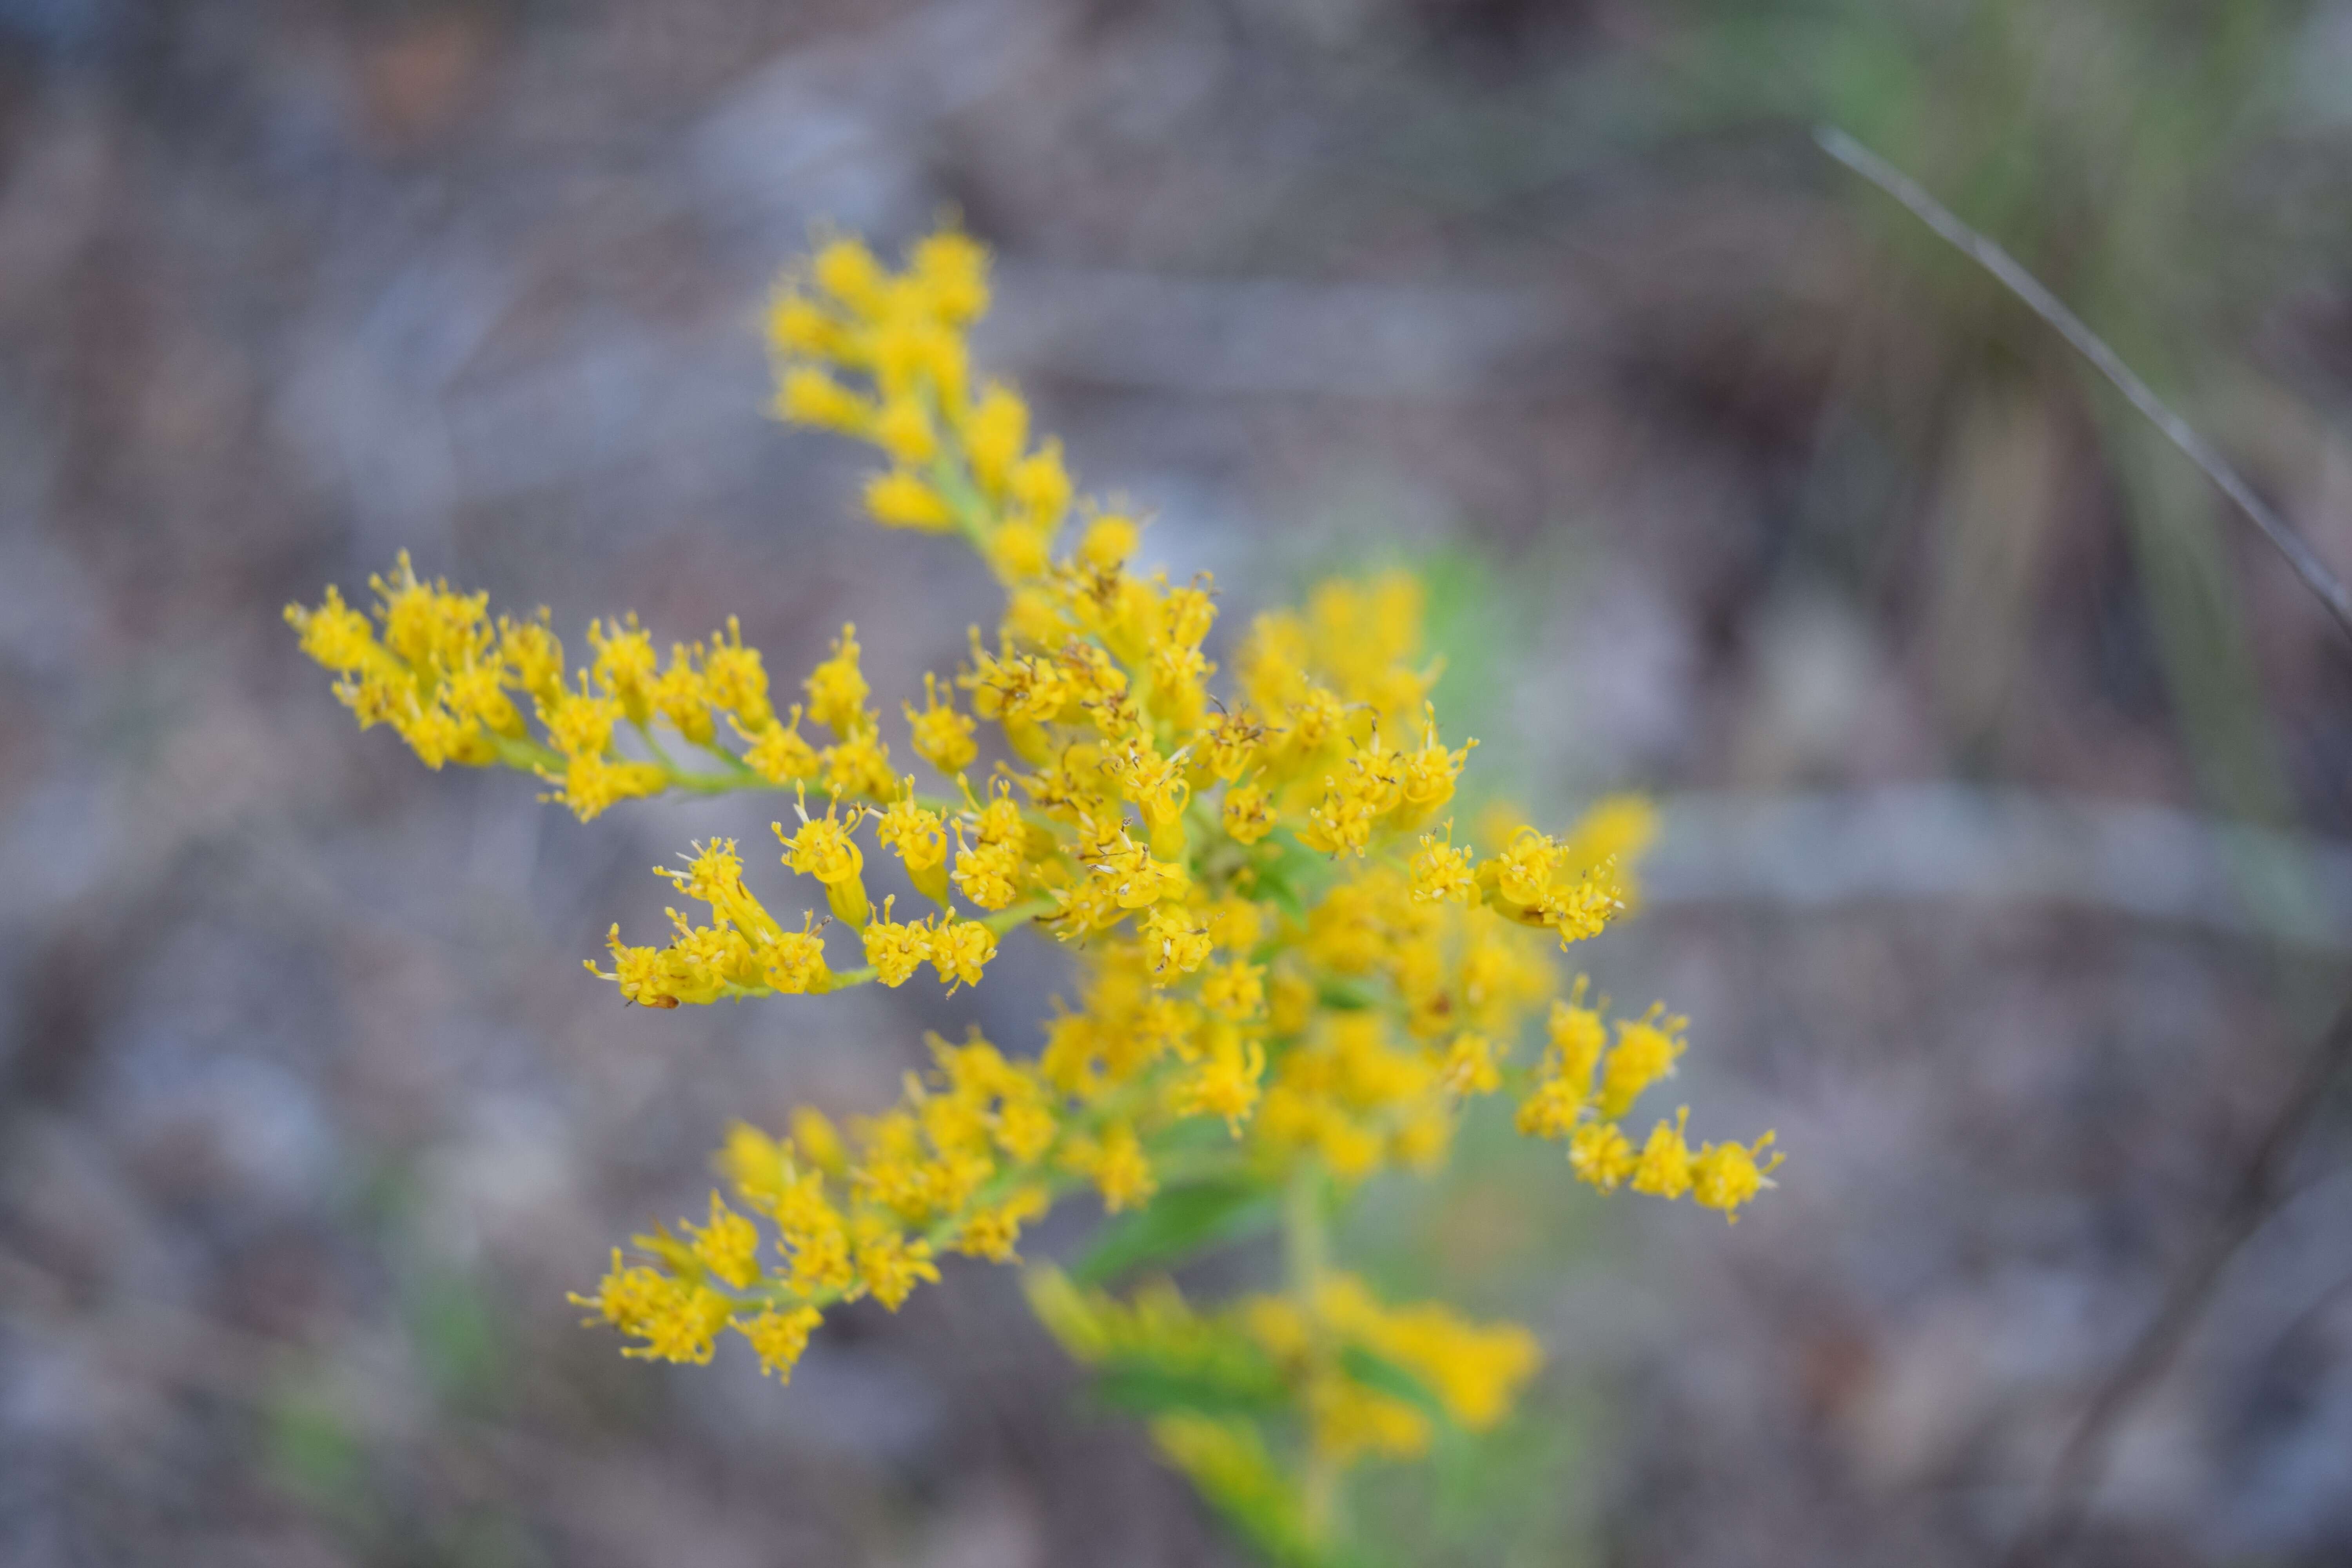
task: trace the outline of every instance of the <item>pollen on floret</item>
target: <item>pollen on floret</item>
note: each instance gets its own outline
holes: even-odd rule
[[[632,613],[608,629],[601,620],[590,622],[588,639],[597,652],[592,673],[604,692],[620,702],[624,712],[633,722],[645,723],[652,712],[652,688],[658,659],[650,637]]]
[[[391,577],[373,576],[370,584],[379,596],[383,645],[415,671],[445,672],[487,652],[492,634],[486,616],[488,595],[456,593],[444,579],[426,584],[416,576],[407,551],[398,552]]]
[[[1768,1176],[1783,1160],[1777,1151],[1765,1162],[1759,1158],[1775,1139],[1769,1131],[1751,1144],[1727,1143],[1707,1145],[1691,1163],[1691,1194],[1695,1203],[1724,1212],[1727,1222],[1737,1224],[1738,1207],[1754,1197],[1760,1189],[1775,1185]]]
[[[286,606],[285,618],[299,632],[303,652],[326,668],[344,673],[363,667],[378,651],[374,631],[366,616],[346,605],[336,586],[327,586],[319,609],[310,611],[296,604]]]
[[[822,994],[831,989],[833,977],[827,966],[822,932],[814,927],[814,913],[804,916],[803,931],[782,932],[765,951],[763,978],[780,994]]]
[[[963,838],[963,825],[957,823],[958,848],[953,879],[962,895],[985,910],[1001,910],[1013,902],[1029,879],[1029,870],[1017,843],[1009,841],[966,843]]]
[[[1242,958],[1209,964],[1202,972],[1199,995],[1202,1005],[1218,1017],[1235,1022],[1247,1021],[1265,1010],[1265,968]]]
[[[788,278],[779,282],[769,299],[765,323],[770,348],[778,354],[836,358],[846,336],[846,324],[832,310],[809,297],[799,280]]]
[[[1190,912],[1164,905],[1150,910],[1144,918],[1139,935],[1151,962],[1154,984],[1171,984],[1180,975],[1198,970],[1214,949],[1206,926]]]
[[[1654,1005],[1642,1018],[1619,1021],[1617,1041],[1603,1068],[1596,1111],[1606,1121],[1622,1118],[1646,1088],[1662,1079],[1674,1076],[1676,1062],[1686,1047],[1683,1035],[1687,1020],[1665,1016],[1663,1005]]]
[[[1642,1150],[1631,1179],[1633,1191],[1672,1199],[1683,1196],[1692,1186],[1692,1156],[1685,1138],[1689,1107],[1680,1107],[1673,1122],[1662,1121],[1656,1124]]]
[[[1070,505],[1074,486],[1064,465],[1059,440],[1050,438],[1037,449],[1011,466],[1006,478],[1006,489],[1031,523],[1049,532],[1058,527]]]
[[[1236,954],[1250,954],[1258,947],[1265,935],[1267,922],[1265,911],[1248,898],[1234,893],[1217,900],[1209,909],[1209,931],[1217,947]]]
[[[1478,745],[1476,739],[1467,740],[1462,747],[1448,751],[1438,739],[1433,708],[1427,718],[1423,747],[1401,757],[1398,800],[1393,809],[1393,825],[1408,829],[1426,820],[1453,797],[1456,781],[1465,766],[1468,752]]]
[[[895,851],[911,869],[940,864],[945,858],[945,836],[941,813],[919,804],[912,791],[912,777],[906,779],[904,792],[877,816],[876,839]]]
[[[932,954],[933,933],[925,922],[895,922],[890,916],[896,895],[887,898],[881,914],[864,928],[863,938],[866,959],[883,985],[893,988],[904,984]]]
[[[563,646],[548,623],[550,612],[542,605],[530,619],[519,621],[502,616],[499,622],[500,658],[518,685],[541,705],[561,693],[564,668]]]
[[[813,819],[806,815],[804,795],[796,806],[802,825],[789,838],[783,835],[781,823],[771,825],[787,848],[783,862],[793,871],[813,876],[823,883],[837,883],[857,876],[862,868],[862,854],[849,835],[858,817],[855,813],[846,825],[837,818],[834,806],[829,805],[826,816]]]
[[[1585,1097],[1557,1076],[1541,1078],[1518,1106],[1515,1120],[1516,1128],[1522,1135],[1543,1138],[1569,1137],[1578,1124],[1585,1104]]]
[[[1147,1202],[1157,1189],[1157,1181],[1132,1125],[1123,1120],[1108,1125],[1097,1139],[1074,1139],[1062,1157],[1073,1171],[1092,1180],[1107,1210],[1115,1214]]]
[[[1299,841],[1309,848],[1325,855],[1364,855],[1373,824],[1382,809],[1376,795],[1361,786],[1360,779],[1335,777],[1326,779],[1327,789],[1322,803],[1309,809],[1306,825],[1297,834]]]
[[[929,463],[939,450],[939,441],[929,416],[917,398],[902,395],[888,401],[873,425],[872,438],[900,464],[910,468]]]
[[[762,1375],[773,1375],[789,1384],[792,1372],[804,1352],[812,1331],[822,1322],[822,1313],[813,1306],[800,1305],[780,1310],[771,1309],[751,1317],[738,1317],[732,1324],[750,1344],[760,1360]]]
[[[744,646],[739,618],[730,616],[724,633],[715,635],[703,661],[704,686],[710,704],[730,714],[741,731],[755,736],[771,726],[773,716],[768,699],[769,682],[760,650]]]
[[[1020,628],[1019,606],[1026,596],[1018,593],[1018,586],[1045,575],[1051,564],[1051,531],[1045,526],[1029,519],[1007,519],[987,540],[984,548],[987,559],[1003,582],[1014,590],[1014,608],[1007,610],[1007,628]],[[1051,631],[1016,631],[1015,635],[1040,637],[1052,635]]]
[[[878,313],[887,298],[887,275],[870,250],[858,239],[845,237],[833,238],[820,247],[811,259],[810,272],[818,287],[844,306],[864,316]]]
[[[1175,1105],[1181,1113],[1214,1116],[1225,1121],[1229,1132],[1237,1137],[1258,1101],[1267,1059],[1263,1044],[1226,1026],[1215,1029],[1206,1050],[1177,1089]]]
[[[1467,905],[1475,899],[1476,889],[1470,847],[1452,845],[1449,836],[1424,835],[1411,862],[1412,895],[1416,901]]]
[[[758,1211],[772,1215],[792,1180],[788,1147],[751,1123],[739,1120],[730,1122],[723,1143],[713,1158],[713,1165],[746,1203]]]
[[[962,430],[965,450],[977,481],[990,495],[1002,495],[1013,465],[1019,459],[1027,438],[1028,409],[1019,395],[999,382],[987,383],[966,417]]]
[[[849,1228],[829,1204],[821,1202],[821,1212],[812,1215],[806,1222],[785,1232],[792,1252],[792,1281],[797,1290],[852,1294],[858,1287]]]
[[[986,963],[993,957],[998,944],[994,931],[977,921],[954,921],[951,910],[931,936],[929,955],[940,982],[957,984],[978,984]]]
[[[837,1177],[848,1169],[849,1149],[830,1118],[812,1105],[796,1107],[791,1115],[790,1127],[795,1149],[818,1170]]]
[[[816,666],[803,682],[808,700],[807,715],[811,721],[829,727],[845,737],[866,726],[868,721],[863,705],[870,689],[859,668],[860,648],[854,624],[847,624],[835,642],[829,658]]]
[[[693,1237],[693,1254],[716,1278],[738,1289],[746,1289],[757,1280],[761,1272],[757,1259],[758,1232],[751,1221],[729,1209],[718,1193],[710,1194],[709,1222],[703,1227],[687,1226]]]
[[[596,755],[583,754],[571,756],[561,774],[541,768],[538,775],[560,785],[541,798],[565,804],[581,822],[588,822],[619,801],[659,794],[667,784],[668,774],[659,764],[625,760],[617,761]]]
[[[919,1282],[937,1282],[940,1277],[929,1241],[919,1237],[909,1238],[894,1229],[876,1228],[858,1238],[855,1248],[855,1268],[858,1280],[875,1299],[894,1313]]]
[[[1523,827],[1509,840],[1499,860],[1492,863],[1497,890],[1509,903],[1529,909],[1541,908],[1549,893],[1552,876],[1560,860],[1560,848],[1555,840],[1531,827]]]
[[[1601,1058],[1607,1035],[1601,1010],[1584,1005],[1590,978],[1579,975],[1568,998],[1554,1001],[1549,1019],[1547,1033],[1557,1072],[1581,1098],[1590,1092],[1592,1076]]]
[[[587,690],[583,675],[582,690],[575,694],[559,687],[551,699],[541,699],[538,710],[551,745],[568,757],[600,756],[609,748],[612,731],[622,716],[622,707],[616,700]]]
[[[821,753],[823,784],[829,794],[848,799],[863,795],[879,798],[888,795],[897,781],[887,747],[877,731],[869,728],[857,731]]]
[[[744,762],[767,782],[780,785],[804,783],[818,778],[824,764],[815,748],[798,731],[803,710],[797,704],[791,709],[787,721],[780,724],[772,721],[751,739],[752,742],[744,754]]]
[[[1190,875],[1182,865],[1156,858],[1147,847],[1132,843],[1122,827],[1118,845],[1104,854],[1093,869],[1121,909],[1145,910],[1165,900],[1183,896],[1191,888]]]
[[[1451,1092],[1463,1096],[1492,1093],[1501,1086],[1500,1070],[1496,1063],[1494,1041],[1488,1037],[1474,1030],[1457,1036],[1446,1051],[1441,1068],[1443,1082]]]
[[[864,928],[870,911],[861,878],[862,854],[850,834],[865,814],[865,807],[855,808],[845,822],[836,816],[837,801],[829,803],[825,816],[813,819],[806,814],[804,794],[794,806],[802,826],[787,838],[780,823],[771,825],[786,849],[782,863],[796,872],[814,877],[825,888],[828,902],[835,916],[854,927]]]
[[[1009,784],[1001,778],[992,783],[988,800],[973,815],[978,838],[984,845],[1019,845],[1027,842],[1027,831],[1018,805],[1012,797]],[[968,789],[966,795],[968,805],[974,804]]]
[[[1224,794],[1221,809],[1221,823],[1227,835],[1242,845],[1253,845],[1265,838],[1276,825],[1276,818],[1265,791],[1254,784],[1229,786]]]
[[[1043,1157],[1057,1134],[1059,1125],[1055,1112],[1045,1101],[1042,1084],[1034,1084],[1019,1098],[1009,1098],[1000,1106],[992,1134],[999,1147],[1012,1158],[1026,1164]]]
[[[615,961],[613,973],[599,972],[593,960],[583,961],[590,973],[616,984],[625,1001],[656,1009],[675,1009],[680,1001],[666,988],[658,950],[624,943],[618,923],[611,925],[607,942]]]
[[[953,775],[965,770],[976,756],[975,721],[955,710],[950,701],[943,700],[938,677],[928,671],[924,676],[926,705],[919,712],[910,701],[903,705],[916,753],[943,774]]]
[[[885,526],[942,532],[952,530],[955,521],[954,511],[938,489],[911,471],[902,468],[879,473],[867,479],[863,495],[866,510],[876,521]]]
[[[1576,1126],[1570,1135],[1568,1152],[1570,1166],[1578,1178],[1605,1191],[1613,1190],[1633,1173],[1638,1160],[1635,1152],[1620,1127],[1612,1121],[1585,1121]]]
[[[1103,772],[1118,782],[1122,797],[1139,805],[1147,822],[1156,828],[1179,821],[1190,798],[1190,784],[1183,775],[1183,756],[1161,757],[1147,739],[1131,739],[1122,747],[1108,752],[1100,763]]]
[[[1196,758],[1214,778],[1232,784],[1253,763],[1266,737],[1265,726],[1255,710],[1245,705],[1236,710],[1222,710],[1207,722],[1205,744],[1196,748]]]
[[[924,284],[931,309],[942,319],[954,323],[967,322],[984,313],[989,306],[987,247],[958,228],[949,226],[926,237],[914,245],[909,257],[910,271]]]
[[[708,844],[693,844],[694,854],[684,872],[656,865],[654,872],[670,882],[680,891],[713,905],[742,895],[741,868],[735,839],[714,838]]]
[[[976,1211],[964,1224],[955,1242],[957,1251],[995,1263],[1020,1262],[1016,1248],[1024,1225],[1044,1214],[1051,1202],[1045,1189],[1034,1184],[1024,1186],[1002,1203]]]
[[[715,1339],[734,1310],[730,1299],[696,1280],[677,1278],[647,1266],[625,1266],[618,1249],[614,1249],[611,1268],[594,1297],[570,1296],[574,1304],[593,1309],[598,1318],[644,1342],[625,1348],[624,1355],[701,1364],[711,1359]]]
[[[1596,934],[1625,910],[1622,882],[1615,860],[1605,860],[1570,885],[1553,887],[1539,909],[1542,920],[1558,932],[1563,948]]]
[[[1114,512],[1098,515],[1087,524],[1078,548],[1079,558],[1097,571],[1108,572],[1121,566],[1135,554],[1140,542],[1140,529],[1132,518]]]
[[[774,415],[789,422],[830,429],[846,436],[862,437],[870,432],[879,413],[873,401],[849,389],[822,369],[803,365],[784,372],[772,408]]]
[[[699,666],[699,649],[674,644],[669,662],[649,688],[654,706],[691,744],[708,745],[714,739],[715,728],[711,714],[712,698],[708,676]]]

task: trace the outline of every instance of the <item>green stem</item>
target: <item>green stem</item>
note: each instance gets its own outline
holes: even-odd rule
[[[1055,901],[1049,897],[1041,895],[1019,901],[1003,910],[981,918],[979,922],[1001,936],[1014,927],[1054,910],[1056,907]]]
[[[646,722],[631,719],[631,725],[657,764],[675,778],[680,772]]]
[[[714,743],[703,743],[700,748],[729,765],[724,773],[700,773],[683,768],[673,761],[646,726],[633,724],[670,786],[699,794],[712,795],[740,790],[775,790],[781,788]],[[541,742],[526,738],[509,737],[493,733],[489,737],[502,764],[536,774],[562,774],[569,763],[564,754]]]
[[[780,790],[783,787],[774,784],[746,768],[741,775],[697,773],[679,769],[665,761],[668,783],[671,786],[703,795],[725,794],[741,790]]]
[[[737,754],[728,750],[715,740],[698,742],[698,748],[717,760],[724,766],[727,775],[740,781],[742,787],[757,789],[780,789],[783,788],[755,771]]]
[[[976,552],[986,560],[986,543],[995,520],[990,518],[987,501],[961,459],[961,439],[952,437],[942,410],[933,401],[929,412],[944,434],[931,465],[931,481],[953,511],[957,529]]]
[[[1328,1237],[1324,1216],[1321,1170],[1310,1159],[1299,1159],[1286,1186],[1284,1204],[1285,1253],[1291,1290],[1302,1309],[1309,1311],[1328,1268]]]
[[[824,994],[870,984],[878,978],[878,971],[871,966],[861,966],[851,970],[829,972],[830,979]],[[772,997],[780,994],[772,987],[765,985],[749,986],[729,984],[720,994],[731,1000]]]
[[[1318,1299],[1329,1265],[1329,1243],[1324,1206],[1323,1173],[1312,1160],[1301,1158],[1293,1169],[1284,1197],[1284,1244],[1290,1291],[1310,1335],[1309,1355],[1319,1362],[1335,1353],[1320,1326]],[[1307,1445],[1300,1479],[1302,1512],[1310,1537],[1319,1542],[1332,1540],[1338,1521],[1340,1467],[1318,1446],[1310,1433]]]
[[[527,738],[509,737],[492,733],[488,737],[502,763],[511,768],[537,773],[544,770],[561,774],[568,760],[552,748]]]

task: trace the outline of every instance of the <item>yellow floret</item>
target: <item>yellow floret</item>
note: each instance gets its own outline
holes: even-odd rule
[[[814,1307],[803,1305],[778,1310],[772,1309],[750,1317],[735,1319],[733,1326],[746,1338],[758,1356],[763,1375],[772,1374],[788,1384],[792,1371],[804,1352],[810,1335],[821,1321],[822,1314]]]
[[[831,727],[838,735],[848,736],[871,723],[863,705],[870,689],[859,667],[860,651],[854,625],[845,625],[829,658],[816,666],[806,679],[807,715],[811,721]]]

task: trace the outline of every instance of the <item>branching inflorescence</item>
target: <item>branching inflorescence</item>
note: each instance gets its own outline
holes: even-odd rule
[[[896,273],[852,238],[829,241],[780,285],[768,317],[782,417],[867,441],[889,459],[865,485],[865,507],[880,524],[961,536],[995,571],[1008,603],[992,647],[974,630],[968,663],[899,708],[911,752],[939,782],[927,793],[892,753],[849,626],[784,707],[738,626],[662,656],[635,616],[588,626],[589,667],[573,670],[547,616],[490,618],[486,597],[418,579],[404,554],[366,616],[336,593],[287,616],[363,727],[389,724],[425,762],[529,770],[584,822],[623,800],[670,792],[788,791],[782,863],[821,886],[826,912],[780,918],[751,888],[738,843],[715,839],[660,872],[696,908],[650,945],[611,933],[608,980],[628,1002],[657,1008],[930,978],[950,989],[982,983],[1002,938],[1034,926],[1075,952],[1080,1004],[1050,1018],[1034,1056],[940,1040],[897,1106],[840,1131],[805,1110],[782,1139],[739,1123],[717,1158],[733,1200],[713,1194],[707,1220],[639,1237],[583,1304],[634,1341],[626,1354],[700,1363],[730,1330],[786,1377],[828,1307],[870,1296],[894,1311],[946,1253],[1012,1261],[1024,1227],[1066,1194],[1090,1187],[1110,1213],[1146,1208],[1163,1187],[1283,1194],[1295,1268],[1286,1291],[1201,1314],[1163,1286],[1124,1302],[1044,1270],[1031,1278],[1040,1317],[1081,1360],[1177,1372],[1215,1393],[1157,1419],[1161,1449],[1273,1554],[1311,1559],[1330,1536],[1334,1478],[1357,1460],[1423,1453],[1436,1421],[1477,1430],[1500,1419],[1540,1358],[1524,1330],[1466,1324],[1436,1304],[1389,1307],[1321,1258],[1328,1204],[1381,1169],[1436,1167],[1465,1101],[1509,1090],[1521,1132],[1562,1142],[1578,1179],[1737,1212],[1769,1182],[1770,1140],[1691,1144],[1685,1108],[1635,1140],[1624,1120],[1683,1053],[1685,1021],[1657,1008],[1612,1023],[1580,979],[1560,997],[1544,948],[1591,937],[1627,908],[1653,814],[1639,799],[1604,801],[1563,837],[1515,826],[1485,856],[1456,837],[1447,811],[1472,746],[1442,740],[1421,647],[1422,592],[1409,574],[1323,584],[1301,611],[1262,615],[1241,641],[1222,697],[1202,647],[1217,614],[1210,585],[1137,569],[1138,522],[1076,501],[1058,442],[1034,439],[1018,394],[971,375],[966,334],[989,300],[985,251],[950,229],[919,241]],[[868,857],[896,860],[919,908],[867,894]],[[980,722],[993,726],[1010,760],[975,779]],[[1512,1060],[1526,1024],[1544,1018],[1534,1061]]]

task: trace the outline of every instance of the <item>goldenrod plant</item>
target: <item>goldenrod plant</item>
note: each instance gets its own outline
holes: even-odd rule
[[[1562,836],[1509,822],[1482,854],[1448,814],[1475,741],[1448,745],[1432,702],[1418,582],[1407,574],[1322,584],[1301,610],[1261,615],[1239,641],[1222,693],[1203,647],[1219,609],[1207,578],[1180,584],[1135,564],[1142,529],[1125,512],[1079,503],[1058,442],[1034,438],[1022,396],[972,373],[967,333],[990,298],[985,250],[952,227],[920,240],[894,272],[855,238],[832,238],[782,279],[767,316],[781,417],[867,442],[887,458],[863,491],[875,522],[961,539],[996,575],[1006,603],[992,645],[974,628],[968,662],[898,708],[927,786],[894,755],[850,626],[783,706],[737,626],[663,654],[634,615],[587,627],[588,667],[574,669],[547,616],[492,618],[486,597],[419,578],[404,554],[364,615],[336,593],[287,616],[362,726],[389,725],[425,762],[525,770],[584,822],[623,801],[670,792],[782,791],[782,866],[822,889],[823,911],[775,913],[784,877],[748,870],[743,845],[716,838],[660,872],[693,908],[648,942],[612,931],[603,981],[649,1009],[915,983],[982,984],[1002,942],[1033,931],[1074,954],[1076,1002],[1044,1021],[1034,1051],[937,1038],[898,1103],[840,1130],[809,1108],[781,1131],[734,1125],[715,1159],[725,1184],[701,1220],[638,1237],[580,1304],[630,1340],[626,1355],[704,1363],[730,1331],[785,1379],[830,1308],[869,1297],[894,1311],[952,1255],[1014,1262],[1024,1229],[1062,1198],[1089,1190],[1114,1220],[1076,1274],[1034,1269],[1029,1290],[1039,1317],[1073,1355],[1139,1396],[1160,1449],[1267,1557],[1293,1563],[1347,1559],[1338,1488],[1350,1467],[1423,1457],[1442,1434],[1496,1425],[1541,1360],[1528,1330],[1465,1321],[1437,1302],[1386,1303],[1329,1257],[1333,1216],[1376,1172],[1439,1168],[1467,1102],[1507,1092],[1522,1133],[1564,1144],[1568,1173],[1594,1187],[1689,1199],[1734,1219],[1779,1163],[1770,1138],[1694,1144],[1686,1109],[1629,1131],[1636,1100],[1675,1071],[1687,1026],[1661,1006],[1612,1020],[1580,977],[1560,995],[1548,948],[1588,939],[1626,911],[1654,814],[1638,798],[1604,801]],[[1208,1248],[1255,1215],[1280,1224],[1288,1266],[1279,1289],[1218,1306],[1194,1306],[1162,1279],[1121,1299],[1104,1285]],[[911,891],[871,896],[868,860],[896,860]],[[982,722],[1003,758],[981,767]]]

